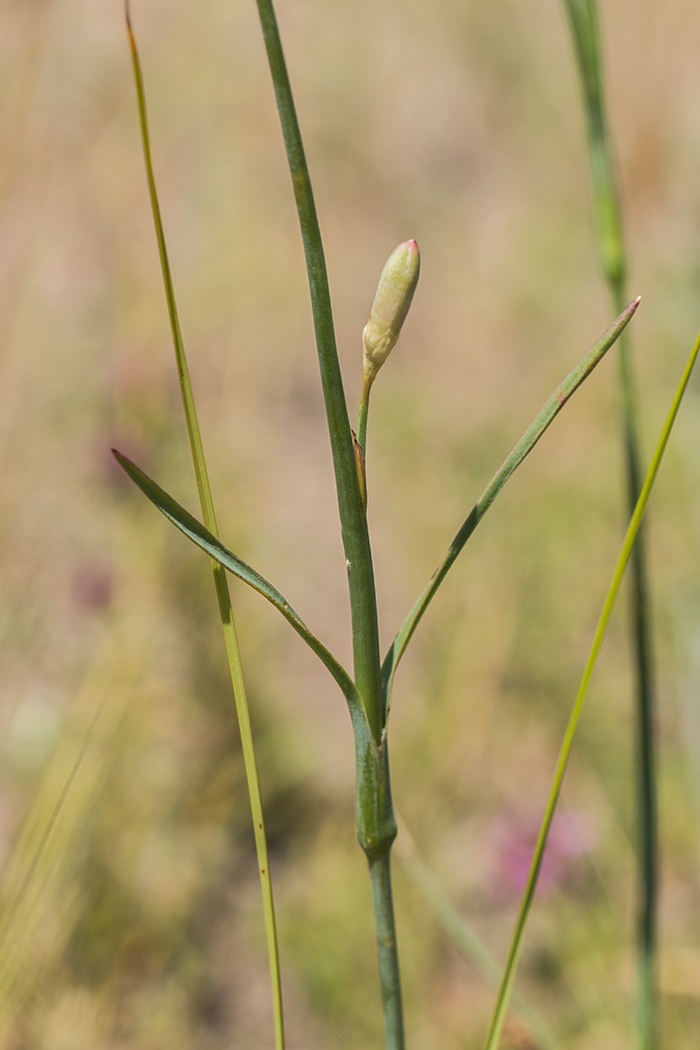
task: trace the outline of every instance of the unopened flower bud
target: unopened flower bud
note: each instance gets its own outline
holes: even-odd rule
[[[382,272],[368,322],[363,331],[364,352],[363,359],[363,374],[366,380],[372,380],[397,341],[414,294],[420,271],[420,254],[416,240],[408,240],[397,247],[387,261]]]

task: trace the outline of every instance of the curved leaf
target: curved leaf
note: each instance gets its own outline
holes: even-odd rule
[[[623,578],[638,535],[657,474],[683,397],[700,350],[700,333],[698,335],[680,381],[657,443],[655,451],[627,530],[603,606],[592,644],[560,749],[553,780],[533,855],[489,1029],[483,1050],[498,1050],[502,1028],[512,991],[522,948],[526,924],[532,907],[548,836],[565,774],[584,700]]]
[[[114,456],[125,471],[158,509],[185,535],[215,561],[262,595],[278,609],[324,664],[345,695],[354,718],[358,711],[366,718],[360,697],[353,681],[342,666],[306,625],[279,591],[255,570],[232,552],[203,525],[124,455],[113,449]]]
[[[566,402],[599,362],[629,322],[640,302],[639,298],[630,303],[603,335],[567,376],[547,401],[495,475],[457,533],[442,563],[425,588],[399,630],[385,658],[382,668],[382,682],[388,708],[393,680],[398,664],[419,622],[446,575],[484,515],[510,477],[532,449]]]

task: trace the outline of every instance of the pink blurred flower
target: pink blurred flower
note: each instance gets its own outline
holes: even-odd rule
[[[81,565],[76,571],[73,578],[71,590],[73,599],[76,605],[86,611],[100,610],[109,607],[113,594],[113,575],[108,565],[94,562]]]
[[[517,814],[498,815],[491,823],[488,833],[492,854],[492,871],[491,889],[496,895],[508,897],[520,894],[525,887],[541,821],[541,816]],[[572,809],[555,814],[550,830],[539,876],[538,892],[549,892],[570,882],[578,869],[577,860],[590,852],[598,840],[599,832],[594,815],[586,810]]]

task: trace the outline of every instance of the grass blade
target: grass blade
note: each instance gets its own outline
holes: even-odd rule
[[[655,989],[658,865],[657,800],[654,735],[654,682],[646,557],[645,531],[641,530],[632,554],[631,577],[632,646],[635,671],[637,742],[637,803],[639,834],[638,852],[639,868],[637,1039],[639,1050],[652,1050],[655,1045]],[[596,0],[565,0],[582,84],[599,260],[614,306],[618,310],[625,299],[626,255],[614,165],[607,125],[601,49]],[[631,515],[641,489],[640,447],[636,397],[629,342],[625,333],[619,343],[619,383],[622,405],[623,442],[627,477],[627,502]]]
[[[632,552],[676,416],[700,348],[699,333],[685,368],[661,433],[647,474],[626,533],[592,644],[558,758],[553,782],[543,818],[504,971],[502,982],[485,1044],[483,1050],[497,1050],[503,1023],[511,994],[522,947],[525,928],[532,905],[549,832],[585,697],[626,568]]]
[[[272,887],[262,804],[252,732],[235,625],[225,570],[214,561],[212,567],[239,726],[251,808],[263,900],[264,917],[272,990],[276,1050],[284,1050],[285,1041],[279,957]],[[143,79],[139,55],[130,19],[129,0],[125,2],[127,30],[132,61],[147,178],[164,284],[182,399],[200,502],[204,520],[211,532],[217,534],[217,523],[179,320],[153,168]]]
[[[502,968],[469,924],[456,908],[443,888],[419,855],[414,840],[397,814],[400,832],[394,848],[406,872],[444,931],[463,955],[473,963],[488,983],[498,988],[502,975]],[[558,1050],[558,1044],[545,1021],[524,996],[514,992],[512,997],[513,1009],[528,1026],[537,1043],[538,1050]]]
[[[74,869],[75,855],[83,850],[80,842],[108,772],[142,668],[146,643],[143,637],[125,636],[124,622],[115,619],[96,649],[72,701],[65,722],[45,766],[0,877],[0,1039],[4,1038],[14,1022],[26,1015],[39,987],[46,987],[47,976],[60,967],[77,920],[75,895],[66,889]]]
[[[597,239],[601,269],[610,285],[622,287],[625,279],[626,260],[618,195],[607,126],[597,14],[595,0],[564,0],[571,28],[583,93],[596,224]]]
[[[626,307],[615,321],[561,383],[542,408],[495,475],[457,533],[443,561],[423,591],[399,630],[385,658],[382,670],[383,686],[388,707],[395,673],[400,660],[418,624],[448,572],[486,512],[510,477],[527,456],[567,401],[618,338],[635,312],[640,300],[636,299]]]

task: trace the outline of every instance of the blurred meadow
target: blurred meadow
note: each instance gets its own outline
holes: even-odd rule
[[[116,444],[194,512],[197,506],[143,166],[121,0],[1,0],[0,50],[0,1046],[9,1050],[260,1050],[274,1041],[259,886],[239,739],[209,565],[124,478],[108,452]],[[400,240],[418,239],[423,276],[400,343],[375,386],[368,446],[369,510],[385,647],[479,493],[550,392],[613,318],[595,261],[581,103],[562,1],[279,0],[278,12],[325,238],[341,358],[352,419],[360,387],[361,336],[383,262]],[[163,216],[223,541],[275,583],[347,667],[351,661],[347,589],[301,243],[255,5],[241,0],[134,0]],[[426,863],[492,952],[503,960],[561,737],[623,533],[621,457],[614,349],[562,413],[478,529],[423,622],[396,681],[391,726],[394,800]],[[371,1050],[382,1043],[367,864],[355,841],[352,731],[342,695],[272,608],[236,582],[231,585],[253,718],[270,840],[290,1050]],[[593,682],[550,842],[518,981],[566,1050],[616,1050],[630,1045],[634,903],[633,734],[627,621],[621,601]],[[644,298],[631,329],[648,456],[700,323],[700,8],[689,0],[601,0],[608,92],[631,265],[629,292]],[[691,383],[650,508],[649,527],[659,699],[662,1046],[691,1050],[700,1021],[700,377]],[[478,1050],[495,992],[443,934],[397,856],[395,896],[411,1050]],[[512,1050],[538,1047],[514,1014],[503,1041]]]

